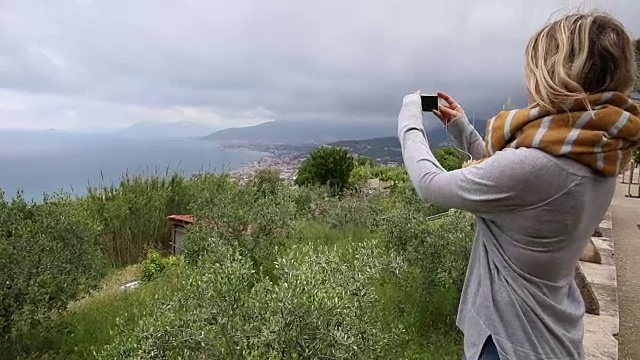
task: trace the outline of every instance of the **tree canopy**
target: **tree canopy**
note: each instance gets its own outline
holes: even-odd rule
[[[299,168],[295,183],[300,186],[313,185],[324,185],[328,186],[338,193],[340,193],[348,187],[350,175],[355,165],[354,157],[345,149],[337,147],[327,146],[320,146],[310,153],[309,157],[303,161]]]

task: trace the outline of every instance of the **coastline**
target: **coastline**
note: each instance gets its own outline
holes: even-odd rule
[[[298,168],[301,162],[305,159],[308,152],[292,147],[287,149],[277,145],[264,145],[256,146],[237,145],[235,146],[222,146],[226,149],[230,149],[248,151],[257,151],[266,154],[259,159],[242,165],[230,172],[232,177],[241,183],[244,183],[253,178],[257,171],[267,169],[272,169],[280,171],[280,176],[284,181],[291,182],[295,180]]]

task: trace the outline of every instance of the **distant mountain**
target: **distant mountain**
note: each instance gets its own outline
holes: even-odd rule
[[[350,140],[362,140],[391,137],[395,137],[397,133],[397,121],[390,119],[390,121],[369,123],[360,121],[281,121],[277,120],[248,127],[223,129],[206,136],[203,139],[225,143],[277,144],[297,145],[304,144],[322,144]],[[430,130],[431,145],[438,145],[447,140],[445,130],[439,126],[434,130]],[[485,121],[477,121],[476,127],[480,133],[484,133]]]
[[[217,141],[224,143],[260,143],[283,144],[325,143],[343,140],[358,140],[389,136],[393,136],[397,130],[397,122],[390,118],[390,122],[382,122],[370,123],[359,121],[345,121],[341,122],[333,121],[272,121],[254,126],[239,128],[232,128],[221,130],[204,137],[205,140]]]
[[[219,129],[219,128],[212,125],[189,121],[163,122],[139,121],[126,128],[116,131],[115,134],[121,136],[133,137],[160,138],[183,137],[196,137],[200,138],[204,135],[209,134]]]

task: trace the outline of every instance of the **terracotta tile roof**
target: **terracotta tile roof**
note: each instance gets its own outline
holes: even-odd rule
[[[187,224],[193,224],[195,220],[195,219],[193,215],[171,215],[167,217],[168,220],[176,222],[181,222]]]

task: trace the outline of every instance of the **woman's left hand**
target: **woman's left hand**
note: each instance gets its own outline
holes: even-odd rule
[[[448,105],[439,105],[438,110],[434,111],[434,113],[439,119],[444,126],[461,115],[463,111],[462,107],[449,95],[441,91],[437,92],[438,97],[444,100]]]

